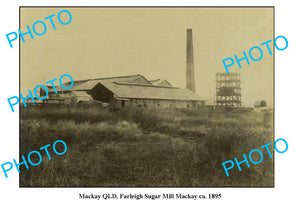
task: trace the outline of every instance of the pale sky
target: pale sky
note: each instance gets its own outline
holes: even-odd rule
[[[215,89],[215,73],[226,71],[221,61],[236,54],[241,58],[243,49],[247,53],[252,46],[260,46],[264,52],[264,57],[258,62],[254,62],[249,58],[251,65],[247,64],[245,60],[241,62],[242,70],[236,64],[228,70],[231,71],[236,70],[241,73],[242,100],[244,105],[252,107],[256,100],[265,99],[269,105],[273,102],[273,56],[270,56],[265,46],[259,45],[265,41],[273,39],[273,8],[66,8],[72,15],[72,22],[67,25],[61,25],[57,19],[57,14],[64,8],[21,8],[21,31],[25,32],[27,24],[31,27],[34,22],[43,19],[52,14],[56,14],[53,20],[57,30],[52,29],[50,22],[45,20],[48,28],[46,33],[41,36],[34,35],[33,41],[28,34],[24,37],[27,42],[21,44],[20,62],[21,72],[21,91],[24,95],[28,89],[32,89],[37,85],[55,78],[59,78],[63,74],[70,74],[74,80],[115,76],[142,74],[149,80],[158,78],[166,79],[174,86],[185,88],[186,58],[186,28],[193,29],[196,90],[197,94],[204,97],[211,97]],[[37,31],[43,31],[37,27]]]

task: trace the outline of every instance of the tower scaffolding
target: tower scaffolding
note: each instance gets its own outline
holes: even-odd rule
[[[216,73],[216,106],[237,107],[242,107],[241,94],[241,88],[240,84],[241,84],[240,78],[240,74],[232,72],[233,73]]]

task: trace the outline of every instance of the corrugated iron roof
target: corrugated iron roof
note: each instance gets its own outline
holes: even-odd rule
[[[153,85],[157,85],[168,86],[172,87],[172,83],[171,85],[167,80],[163,79],[157,79],[155,80],[150,80],[150,81]]]
[[[73,91],[88,91],[93,89],[97,84],[101,84],[115,94],[116,97],[121,98],[151,99],[177,100],[196,100],[194,101],[205,100],[188,89],[184,89],[176,87],[168,86],[159,86],[150,84],[132,83],[133,82],[142,76],[148,81],[144,76],[139,74],[132,76],[127,76],[104,78],[94,79],[88,80],[74,81],[74,85],[68,90]],[[53,87],[51,91],[50,87],[48,91],[53,92]]]
[[[176,100],[203,100],[202,98],[193,92],[187,89],[183,89],[175,87],[171,87],[147,85],[131,84],[112,82],[114,83],[108,82],[100,82],[101,84],[114,93],[117,97],[121,98],[125,98],[148,99],[153,99]]]
[[[73,94],[79,97],[92,97],[84,91],[72,91],[72,95]]]
[[[105,81],[110,82],[118,82],[129,83],[133,82],[142,76],[143,77],[147,80],[145,77],[140,74],[136,74],[138,75],[130,75],[126,76],[112,77],[100,78],[83,80],[73,81],[73,86],[69,89],[67,90],[81,90],[85,91],[90,90],[101,81],[101,82]],[[48,91],[53,92],[54,90],[52,86],[50,85],[49,87],[47,84]],[[60,86],[56,86],[56,90],[58,91],[65,90],[60,87]],[[69,86],[71,82],[67,82],[64,86]]]
[[[97,78],[95,79],[87,79],[90,80],[106,80],[114,82],[114,81],[119,82],[127,82],[127,83],[135,81],[136,79],[144,75],[138,74],[137,74],[135,75],[122,76],[112,77]]]

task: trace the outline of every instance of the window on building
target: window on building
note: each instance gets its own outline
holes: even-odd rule
[[[189,104],[187,104],[187,108],[189,108]]]

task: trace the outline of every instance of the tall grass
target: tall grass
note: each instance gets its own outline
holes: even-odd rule
[[[259,112],[242,112],[206,109],[160,109],[126,108],[117,112],[104,111],[93,108],[73,108],[33,107],[29,108],[22,108],[20,115],[21,153],[25,155],[32,150],[37,150],[42,146],[50,144],[59,139],[64,140],[68,146],[67,154],[57,157],[50,148],[53,157],[50,161],[43,152],[43,160],[40,165],[21,172],[20,185],[25,186],[273,186],[273,160],[268,157],[267,150],[263,151],[264,159],[260,165],[253,165],[249,168],[244,164],[241,172],[235,168],[229,171],[231,176],[227,177],[222,166],[222,161],[233,160],[235,156],[241,161],[243,152],[247,155],[252,149],[257,148],[273,140],[273,134],[272,115],[267,116]]]

